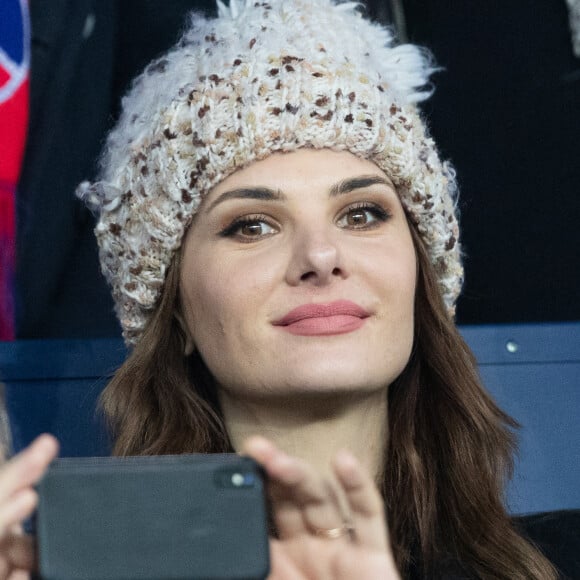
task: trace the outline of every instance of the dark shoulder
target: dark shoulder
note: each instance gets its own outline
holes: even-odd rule
[[[580,510],[564,510],[538,513],[514,518],[514,523],[519,532],[537,546],[559,571],[562,577],[566,579],[580,579]]]

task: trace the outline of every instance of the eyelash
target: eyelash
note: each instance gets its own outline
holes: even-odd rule
[[[247,242],[253,242],[273,234],[265,234],[249,238],[239,235],[239,231],[245,226],[262,222],[275,230],[275,226],[271,223],[271,218],[263,214],[253,214],[234,219],[235,220],[218,233],[220,237],[229,238],[237,236],[240,241]],[[358,202],[347,207],[342,213],[337,221],[341,220],[347,216],[349,212],[360,211],[369,211],[377,221],[382,223],[393,217],[389,212],[378,204],[367,202]],[[364,230],[373,229],[379,225],[375,221],[370,224],[359,227],[354,226],[350,229],[357,230]]]
[[[230,224],[223,229],[219,234],[222,237],[226,238],[231,237],[235,237],[244,226],[261,222],[265,223],[270,227],[274,228],[269,217],[263,214],[254,214],[237,218]],[[242,235],[237,237],[242,241],[251,242],[260,239],[270,234],[265,234],[267,235],[257,236],[254,238],[244,238]]]
[[[385,222],[393,216],[384,208],[378,204],[367,202],[358,202],[347,207],[341,215],[339,219],[343,219],[349,213],[357,210],[370,212],[377,221],[382,223]],[[378,226],[379,225],[375,222],[368,225],[364,225],[361,227],[354,227],[351,229],[360,230],[368,230]]]

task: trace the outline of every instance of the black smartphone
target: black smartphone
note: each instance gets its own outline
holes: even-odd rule
[[[189,455],[141,457],[66,458],[54,461],[38,486],[39,499],[37,525],[40,577],[48,580],[130,580],[233,579],[263,580],[269,573],[269,554],[267,512],[262,471],[252,459],[232,454]]]

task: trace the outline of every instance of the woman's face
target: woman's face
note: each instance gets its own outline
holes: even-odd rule
[[[387,387],[401,372],[409,359],[413,340],[413,310],[416,279],[416,261],[412,239],[400,201],[389,178],[372,163],[345,152],[303,149],[295,152],[274,154],[229,176],[208,194],[185,238],[180,279],[180,294],[184,320],[194,345],[222,389],[235,396],[256,398],[305,394],[373,391]]]

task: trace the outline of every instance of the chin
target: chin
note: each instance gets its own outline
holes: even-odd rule
[[[287,373],[284,385],[280,387],[289,395],[302,393],[311,395],[336,394],[334,395],[345,394],[368,393],[387,388],[399,373],[395,374],[361,372],[360,364],[355,368],[348,368],[344,365],[338,364],[326,364],[321,368],[310,368]]]

